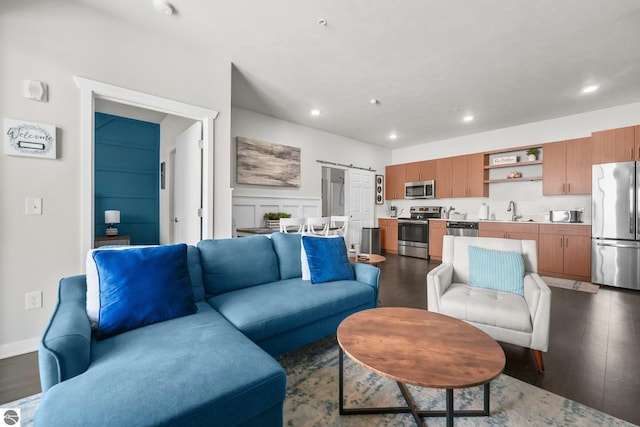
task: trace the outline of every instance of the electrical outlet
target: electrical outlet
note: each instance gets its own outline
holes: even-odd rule
[[[38,309],[43,307],[42,296],[42,291],[32,291],[34,292],[29,292],[25,294],[26,300],[26,309],[29,310]]]

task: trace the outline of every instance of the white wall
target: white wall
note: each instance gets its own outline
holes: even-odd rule
[[[80,93],[73,80],[76,75],[204,107],[221,112],[215,123],[215,172],[214,232],[216,236],[231,236],[230,159],[230,118],[231,64],[228,59],[215,58],[215,52],[202,52],[169,38],[147,36],[144,31],[115,20],[81,3],[69,1],[45,2],[13,2],[0,13],[0,116],[57,125],[58,159],[48,160],[0,155],[0,331],[0,358],[33,350],[55,306],[59,278],[83,272],[80,223],[81,189]],[[41,80],[49,85],[49,102],[43,103],[22,98],[23,79]],[[44,291],[44,309],[25,311],[25,293],[36,290]],[[43,216],[25,216],[24,211],[25,197],[43,197]]]
[[[640,124],[640,102],[606,109],[481,133],[405,148],[393,150],[392,163],[397,164],[501,149],[585,137],[596,131]],[[518,212],[524,214],[526,218],[541,220],[547,209],[585,209],[584,222],[590,222],[591,208],[591,196],[542,196],[542,181],[513,182],[490,184],[489,198],[440,199],[428,201],[397,201],[389,202],[404,210],[402,216],[408,215],[409,206],[422,205],[453,206],[457,211],[469,213],[469,218],[477,218],[478,209],[483,202],[489,204],[490,212],[498,219],[509,219],[511,214],[506,211],[509,200],[516,202]]]
[[[268,116],[235,107],[233,107],[231,130],[233,152],[232,153],[232,182],[234,186],[233,196],[273,197],[280,198],[321,198],[322,164],[316,161],[320,160],[375,169],[377,174],[384,174],[384,167],[389,162],[390,150],[352,139],[302,126]],[[301,151],[301,188],[284,188],[249,185],[242,185],[235,183],[235,138],[238,136],[253,138],[267,142],[299,147]]]

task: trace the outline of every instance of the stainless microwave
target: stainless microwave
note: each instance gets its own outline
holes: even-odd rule
[[[429,180],[431,181],[412,182],[405,183],[405,199],[429,199],[435,197],[435,184],[434,180]]]

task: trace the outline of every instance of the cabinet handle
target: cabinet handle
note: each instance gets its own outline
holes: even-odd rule
[[[567,185],[567,193],[571,193],[571,189],[570,184],[569,182]]]
[[[565,249],[568,248],[569,240],[567,236],[565,239]]]
[[[630,157],[632,161],[633,159],[633,150],[634,152],[633,146],[630,151],[631,155]]]
[[[563,240],[565,240],[561,237],[560,243],[560,247],[563,247]]]
[[[564,182],[562,185],[562,193],[565,193],[566,192],[565,189],[566,184]]]

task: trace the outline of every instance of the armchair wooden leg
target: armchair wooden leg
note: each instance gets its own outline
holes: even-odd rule
[[[533,354],[534,356],[538,371],[540,373],[544,372],[544,366],[543,362],[542,353],[540,350],[536,350],[532,349]]]

